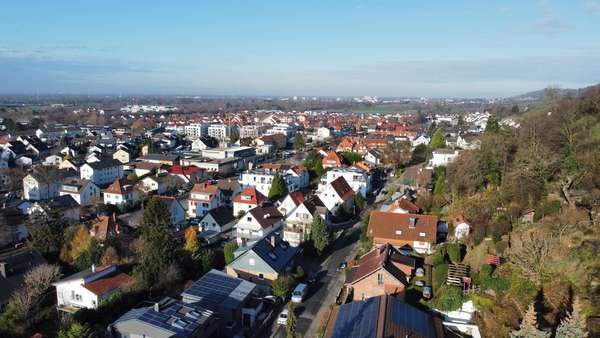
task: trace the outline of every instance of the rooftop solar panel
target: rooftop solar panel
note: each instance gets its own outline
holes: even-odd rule
[[[395,298],[391,298],[391,313],[392,321],[397,325],[403,326],[418,334],[423,337],[429,337],[436,338],[436,333],[432,321],[431,315]]]
[[[374,297],[363,301],[346,304],[340,307],[332,338],[374,338],[376,334],[377,321],[379,312],[379,297]]]

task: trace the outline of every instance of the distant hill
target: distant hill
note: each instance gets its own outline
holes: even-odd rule
[[[542,101],[544,100],[547,89],[541,89],[539,90],[530,92],[516,96],[511,97],[510,99],[521,101]],[[584,87],[586,88],[572,89],[566,89],[558,88],[556,89],[561,97],[564,96],[578,96],[590,87]]]

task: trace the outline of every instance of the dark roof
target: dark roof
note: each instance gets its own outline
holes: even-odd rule
[[[394,338],[439,338],[444,337],[444,330],[440,318],[406,303],[401,299],[394,296],[384,295],[366,299],[362,301],[353,302],[334,308],[325,334],[325,338],[373,338],[377,337]]]
[[[28,271],[37,266],[46,262],[42,256],[37,251],[26,249],[0,254],[0,262],[5,263],[6,278],[0,276],[0,304],[4,303],[8,300],[12,293],[22,285],[24,274]]]
[[[101,160],[97,162],[87,163],[91,167],[96,170],[103,169],[111,167],[120,166],[123,164],[119,161],[111,158],[102,158]]]
[[[406,286],[407,280],[405,273],[393,264],[394,254],[400,255],[393,246],[387,244],[379,248],[374,249],[360,258],[355,266],[351,270],[350,274],[348,276],[347,283],[352,284],[368,276],[381,269],[384,269],[390,273],[399,282]]]
[[[268,228],[276,223],[281,220],[283,216],[281,214],[275,206],[271,203],[264,203],[248,211],[257,221],[261,226],[264,229]]]
[[[296,247],[292,247],[286,242],[282,240],[272,232],[271,232],[254,244],[251,249],[253,251],[266,263],[272,268],[279,273],[284,271],[292,261],[296,255],[298,248]],[[271,242],[271,236],[275,236],[275,248]]]
[[[206,215],[203,218],[209,215],[221,226],[225,225],[235,220],[235,218],[233,214],[233,210],[231,207],[225,206],[219,206],[221,207],[214,208],[208,211]]]
[[[71,195],[67,194],[67,195],[58,196],[44,202],[50,207],[55,208],[66,209],[70,209],[79,207],[79,204],[77,202]]]
[[[179,157],[178,155],[164,154],[154,153],[150,153],[146,155],[139,158],[140,161],[148,160],[169,161],[174,161],[178,159]]]

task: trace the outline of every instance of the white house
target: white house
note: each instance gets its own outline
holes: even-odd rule
[[[92,181],[95,185],[104,186],[111,183],[120,178],[123,177],[123,164],[117,160],[111,159],[102,159],[101,161],[92,163],[87,163],[83,164],[80,168],[80,178]]]
[[[50,155],[46,157],[45,158],[42,164],[42,165],[46,166],[50,166],[59,167],[62,161],[63,160],[61,156],[55,155]]]
[[[132,279],[127,274],[117,271],[116,265],[109,265],[98,267],[92,266],[92,267],[65,278],[53,284],[56,288],[57,302],[57,308],[62,311],[72,313],[82,308],[91,309],[96,309],[100,302],[121,289],[126,284],[130,283]]]
[[[343,168],[335,168],[328,171],[325,177],[322,178],[319,187],[318,191],[323,191],[327,185],[340,177],[343,177],[348,185],[355,191],[353,192],[360,193],[364,198],[370,192],[372,188],[371,183],[371,175],[365,171],[361,169],[354,167],[345,167]]]
[[[431,139],[425,135],[420,135],[412,140],[411,143],[411,144],[413,148],[418,146],[421,145],[427,145],[430,143]]]
[[[253,187],[247,187],[240,192],[233,200],[233,215],[236,216],[240,215],[241,212],[246,212],[256,207],[260,204],[268,201],[268,198]]]
[[[116,180],[108,187],[103,191],[103,198],[104,204],[109,204],[118,206],[127,205],[131,205],[137,201],[138,195],[134,189],[134,185],[125,178],[120,179]]]
[[[432,168],[440,166],[446,166],[457,158],[460,153],[460,150],[446,149],[437,149],[432,152],[432,158],[429,163],[429,168]]]
[[[147,176],[142,179],[139,183],[141,186],[141,190],[147,193],[151,192],[155,192],[159,195],[164,194],[168,190],[169,186],[169,181],[170,177],[166,175],[158,175],[154,176]]]
[[[290,176],[291,187],[292,189],[288,191],[293,191],[304,188],[309,186],[310,180],[309,173],[307,169],[302,165],[297,165],[289,168],[285,173]]]
[[[80,205],[85,205],[89,204],[91,200],[95,199],[100,197],[101,191],[99,187],[92,182],[88,180],[84,180],[77,178],[66,179],[62,185],[59,192],[59,196],[68,195],[72,196],[75,201]]]
[[[353,208],[353,198],[355,194],[354,190],[349,186],[344,177],[341,176],[324,186],[324,187],[318,195],[319,198],[331,213],[334,214],[340,206],[345,205],[349,208]]]
[[[256,240],[263,237],[266,234],[282,227],[282,215],[272,203],[266,203],[250,210],[239,220],[236,226],[236,235],[237,241],[240,246],[244,246],[248,242]]]
[[[202,217],[207,211],[215,208],[223,204],[223,199],[221,191],[216,184],[211,184],[202,183],[198,184],[195,184],[192,189],[188,201],[188,217]]]
[[[456,239],[460,240],[467,237],[469,235],[471,227],[469,223],[461,215],[454,220],[454,235]]]
[[[42,167],[38,170],[36,170],[23,178],[23,197],[27,200],[43,200],[58,197],[60,188],[64,180],[71,175],[75,174],[67,170],[60,170],[49,167]]]
[[[259,168],[258,169],[248,170],[242,174],[239,183],[244,187],[254,187],[261,193],[266,196],[268,196],[274,178],[277,173],[276,171],[266,170]],[[289,192],[300,189],[300,183],[305,184],[305,175],[290,174],[292,173],[280,173],[287,185]]]
[[[365,161],[375,165],[379,165],[383,163],[384,156],[383,152],[377,149],[370,149],[372,150],[368,150],[366,155],[365,156]]]
[[[316,130],[316,137],[319,139],[325,139],[331,137],[332,137],[333,134],[331,129],[326,127],[321,127]]]
[[[194,140],[191,145],[191,150],[194,151],[199,151],[211,148],[208,144],[206,144],[202,138],[198,138]]]
[[[181,202],[174,197],[166,196],[159,196],[160,200],[167,205],[171,215],[170,220],[172,225],[179,226],[185,220],[186,214],[185,210]]]

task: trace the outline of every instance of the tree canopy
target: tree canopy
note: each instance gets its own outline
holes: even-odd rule
[[[431,140],[429,144],[429,148],[433,150],[446,147],[446,138],[444,133],[444,129],[440,127],[438,127],[434,132],[431,138]]]
[[[283,177],[279,174],[275,174],[275,175],[271,184],[271,188],[269,191],[268,198],[272,200],[275,200],[285,196],[288,194],[288,188],[286,183]]]
[[[317,252],[320,256],[323,252],[329,245],[331,241],[331,234],[329,229],[327,225],[320,215],[316,211],[313,216],[313,220],[311,226],[311,239],[314,247]]]

